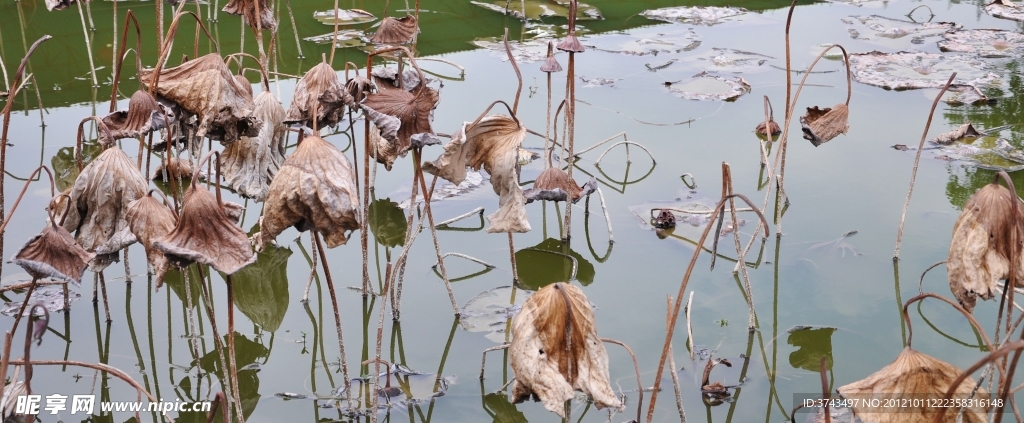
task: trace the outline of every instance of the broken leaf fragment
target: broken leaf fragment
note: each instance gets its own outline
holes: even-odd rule
[[[838,388],[839,395],[852,401],[854,413],[864,423],[919,423],[932,422],[939,409],[932,406],[936,402],[920,400],[923,398],[942,399],[952,384],[962,372],[955,366],[906,347],[899,355],[895,361],[864,379]],[[980,423],[985,422],[987,407],[976,406],[963,409],[963,423]],[[973,391],[977,385],[973,378],[969,377],[955,390],[953,398],[972,398]],[[958,421],[957,412],[946,412],[942,423]],[[901,403],[905,400],[910,406],[901,408],[897,411],[882,404]],[[977,397],[985,397],[986,392],[983,388],[978,388]]]
[[[554,17],[569,18],[570,9],[567,2],[556,2],[545,0],[524,0],[510,4],[502,0],[493,0],[489,2],[473,1],[469,2],[479,7],[496,12],[511,16],[517,19],[525,19],[533,21],[539,21],[545,18]],[[578,3],[576,20],[600,20],[604,18],[597,7],[584,3]],[[525,8],[525,17],[522,13]]]
[[[1024,7],[1009,0],[995,0],[985,5],[985,11],[994,17],[1018,21],[1024,21]]]
[[[359,205],[359,196],[355,186],[355,173],[348,159],[332,144],[316,136],[306,136],[299,144],[292,155],[287,158],[271,184],[264,205],[264,213],[260,220],[260,232],[254,235],[254,242],[259,252],[274,241],[278,235],[290,226],[295,226],[299,231],[314,230],[322,234],[329,249],[346,243],[348,239],[347,232],[360,228]]]
[[[570,201],[575,203],[583,196],[592,193],[596,188],[596,180],[593,178],[581,187],[577,185],[564,170],[556,167],[550,167],[542,172],[536,179],[532,187],[524,191],[524,195],[527,203],[539,200],[554,201]]]
[[[157,290],[162,286],[170,264],[165,255],[153,245],[156,240],[162,238],[171,232],[177,224],[177,218],[173,211],[162,201],[152,196],[153,191],[129,204],[126,216],[129,226],[132,232],[144,246],[148,262],[153,268]]]
[[[992,298],[996,288],[1002,285],[998,282],[1009,277],[1011,259],[1018,262],[1016,280],[1019,287],[1024,281],[1024,263],[1021,255],[1013,258],[1011,236],[1013,231],[1017,232],[1018,240],[1024,239],[1024,204],[1006,188],[996,183],[990,183],[980,189],[968,199],[961,214],[954,225],[947,263],[947,270],[951,291],[965,309],[972,313],[978,298],[985,299]],[[1012,201],[1018,201],[1017,216],[1012,215]],[[1020,246],[1016,249],[1020,255]]]
[[[803,133],[803,138],[809,140],[816,147],[833,139],[839,135],[847,133],[849,129],[848,121],[849,109],[845,104],[840,103],[830,108],[820,109],[816,106],[807,109],[807,113],[803,116],[801,116],[800,121]]]
[[[929,141],[929,142],[941,145],[949,145],[957,141],[967,137],[976,137],[984,135],[975,128],[971,122],[967,122],[953,130],[939,135]]]
[[[607,353],[597,332],[592,308],[589,301],[580,289],[569,284],[557,283],[538,290],[523,305],[522,310],[512,321],[512,342],[509,349],[511,366],[515,374],[513,386],[513,402],[518,403],[532,397],[538,398],[547,410],[564,417],[562,404],[573,397],[575,389],[579,389],[591,398],[598,409],[610,408],[618,410],[624,406],[610,388]]]
[[[518,161],[518,151],[526,135],[526,128],[514,119],[504,115],[489,115],[479,120],[476,124],[464,123],[459,131],[455,133],[440,157],[434,161],[423,163],[423,171],[437,176],[459,185],[466,177],[466,167],[478,170],[482,167],[491,175],[491,183],[495,193],[499,196],[499,209],[488,217],[490,227],[486,230],[490,233],[509,232],[527,233],[531,228],[526,215],[524,195],[519,186],[516,168]]]
[[[225,177],[226,185],[243,196],[262,202],[267,194],[271,182],[285,160],[285,140],[288,128],[283,124],[285,111],[271,92],[263,91],[256,98],[254,116],[263,122],[257,137],[243,137],[238,141],[225,147],[220,164]]]
[[[332,67],[327,62],[323,61],[311,68],[296,84],[292,101],[287,113],[284,123],[299,123],[311,128],[333,127],[343,118],[344,104],[326,103],[320,100],[325,96],[332,99],[341,99],[345,92],[345,87]]]
[[[1000,58],[1018,56],[1024,53],[1024,35],[1016,32],[996,29],[976,29],[945,32],[942,36],[944,38],[937,43],[941,51],[975,54],[983,58]]]
[[[368,23],[377,19],[374,15],[364,10],[356,9],[335,9],[337,10],[318,11],[313,14],[314,19],[324,24],[331,25],[350,25]]]

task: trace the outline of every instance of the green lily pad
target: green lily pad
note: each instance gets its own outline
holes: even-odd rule
[[[271,246],[258,253],[256,262],[240,270],[232,275],[234,290],[234,302],[239,311],[264,330],[274,332],[280,327],[289,305],[289,297],[287,271],[288,259],[293,252],[289,249],[275,246]]]
[[[535,246],[522,249],[515,253],[520,284],[527,289],[538,290],[543,287],[556,282],[567,282],[571,279],[573,267],[573,260],[568,257],[574,258],[577,266],[575,280],[586,286],[593,282],[595,274],[595,267],[578,253],[570,249],[567,255],[563,252],[563,246],[559,239],[549,238]]]
[[[395,247],[404,245],[404,240],[407,229],[407,224],[406,217],[399,205],[388,198],[373,200],[369,207],[369,226],[377,242],[386,247]]]
[[[491,2],[485,2],[471,1],[470,3],[480,7],[500,13],[510,15],[518,19],[524,19],[523,12],[525,7],[525,20],[540,20],[546,17],[557,17],[568,18],[569,10],[568,3],[560,4],[556,1],[538,0],[519,0],[508,3],[508,9],[505,8],[506,0],[498,0]],[[604,18],[596,7],[583,3],[578,3],[576,20],[600,20]]]
[[[789,360],[792,367],[818,373],[820,369],[820,362],[822,357],[826,357],[826,368],[831,370],[833,365],[832,346],[831,336],[837,329],[826,327],[819,328],[801,327],[790,331],[787,340],[787,344],[799,348],[790,354]]]

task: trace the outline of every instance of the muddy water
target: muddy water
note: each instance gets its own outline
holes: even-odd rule
[[[595,161],[610,143],[583,154],[573,173],[580,182],[594,175],[606,200],[615,239],[612,244],[596,197],[573,207],[571,260],[541,250],[556,250],[561,212],[552,203],[528,205],[532,232],[515,236],[521,286],[512,293],[512,276],[506,236],[486,233],[475,216],[438,233],[442,251],[468,254],[495,266],[492,270],[454,257],[446,260],[457,302],[502,310],[510,303],[520,304],[534,287],[573,276],[594,304],[600,335],[627,342],[637,354],[644,385],[651,387],[664,336],[666,295],[674,295],[701,228],[684,221],[662,240],[646,222],[650,208],[671,204],[713,204],[719,195],[721,162],[731,164],[736,188],[761,204],[763,176],[754,126],[763,119],[762,96],[770,96],[781,125],[785,92],[784,3],[769,1],[735,4],[756,10],[710,26],[652,21],[638,15],[642,10],[687,4],[680,1],[593,1],[606,19],[585,22],[587,52],[576,57],[578,107],[576,145],[579,150],[620,133],[651,151],[655,165],[640,148],[615,147],[599,164]],[[967,197],[994,173],[934,151],[924,151],[897,268],[890,259],[915,152],[892,150],[893,144],[917,145],[935,89],[895,92],[854,82],[849,133],[817,148],[791,135],[785,185],[791,203],[784,216],[782,236],[756,241],[747,261],[759,327],[749,333],[743,293],[731,271],[735,254],[727,236],[714,272],[705,254],[690,282],[696,362],[687,354],[685,330],[677,330],[674,344],[688,419],[740,422],[785,420],[797,395],[818,390],[817,360],[826,356],[833,388],[861,379],[890,362],[903,348],[908,333],[897,312],[902,301],[916,294],[919,272],[945,257],[953,223]],[[310,237],[290,230],[278,237],[281,248],[261,255],[258,267],[237,280],[236,340],[243,408],[251,422],[344,420],[330,397],[341,385],[340,354],[326,281],[314,280],[308,308],[300,302],[309,273]],[[382,357],[427,375],[401,375],[408,397],[389,408],[389,419],[438,422],[555,421],[538,403],[510,404],[498,391],[512,376],[501,352],[490,354],[484,381],[478,381],[480,352],[506,340],[504,314],[454,321],[444,285],[431,266],[436,262],[428,231],[422,233],[410,252],[400,324],[385,318]],[[185,286],[179,275],[157,292],[146,273],[143,249],[130,248],[130,285],[120,263],[106,270],[111,323],[105,323],[104,305],[93,303],[93,278],[87,275],[69,312],[54,313],[47,336],[32,358],[101,362],[121,368],[162,399],[202,400],[219,391],[219,368],[208,316],[199,312],[199,357],[189,349]],[[38,81],[14,101],[5,192],[9,208],[25,177],[40,163],[56,168],[61,189],[72,181],[71,149],[79,119],[108,111],[113,3],[93,3],[91,43],[99,88],[92,88],[88,56],[77,8],[47,13],[40,1],[23,0],[0,5],[1,56],[10,76],[26,46],[44,33],[56,36],[35,54],[29,69]],[[444,84],[433,128],[449,134],[496,99],[512,100],[516,76],[502,55],[470,43],[500,36],[507,24],[514,39],[529,41],[533,28],[466,2],[425,2],[418,52],[463,66],[466,74],[438,61],[421,64]],[[874,36],[856,16],[904,17],[915,5],[929,5],[939,20],[977,28],[1019,29],[1019,24],[989,17],[978,3],[897,1],[800,5],[794,14],[792,56],[794,69],[806,69],[823,44],[842,43],[851,52],[915,50],[938,52],[933,35],[920,42]],[[357,363],[374,355],[379,301],[344,287],[361,285],[361,258],[357,241],[326,252],[338,294],[350,377],[373,372]],[[943,305],[930,302],[911,309],[915,348],[964,368],[983,355],[966,321]],[[983,128],[1020,123],[1020,61],[1012,57],[987,61],[1002,82],[985,90],[998,103],[986,106],[939,106],[929,138],[971,120]],[[38,393],[99,394],[114,400],[133,400],[137,395],[117,379],[102,379],[86,368],[37,368],[32,388]],[[619,347],[610,347],[612,387],[628,396],[626,412],[611,416],[575,401],[572,418],[595,422],[632,419],[638,398],[630,359]],[[43,227],[49,189],[34,183],[4,237],[5,259]],[[281,74],[301,74],[330,49],[302,40],[302,60],[282,1],[276,70]],[[825,60],[810,78],[797,107],[830,106],[846,99],[841,61]],[[535,62],[521,64],[524,86],[519,115],[528,127],[542,132],[546,109],[546,77]],[[716,367],[711,380],[740,387],[729,402],[709,407],[700,400],[698,375],[709,350],[734,362],[733,368]],[[686,86],[714,92],[723,82],[693,79],[704,70],[725,78],[742,77],[753,89],[733,102],[688,100],[672,89]],[[434,213],[439,222],[482,206],[490,214],[498,204],[488,185],[434,203]],[[238,18],[221,13],[210,29],[222,52],[257,52],[251,32],[240,31]],[[390,173],[378,168],[375,198],[407,202],[412,172],[406,157]],[[153,2],[118,2],[118,17],[131,8],[143,25],[143,63],[153,65],[155,31]],[[331,7],[325,2],[291,2],[299,39],[330,32],[311,15]],[[400,250],[395,236],[382,228],[370,253],[373,282]],[[655,421],[678,420],[666,372]],[[226,330],[225,286],[216,274],[211,284],[221,334]],[[295,82],[282,75],[272,80],[271,89],[287,105]],[[175,53],[192,55],[193,24],[183,23]],[[942,268],[926,277],[923,289],[949,295]],[[994,326],[996,303],[986,301],[974,312],[987,327]],[[21,269],[7,263],[1,278],[5,285],[29,279]],[[340,48],[336,62],[366,63],[364,52]],[[380,12],[384,2],[344,1],[340,7]],[[256,226],[261,204],[249,202],[242,228]],[[537,159],[522,168],[522,181],[531,181],[544,167]],[[121,90],[123,99],[136,87],[128,65]],[[92,416],[89,421],[127,421],[131,413]],[[66,413],[41,416],[44,422],[86,419]],[[564,94],[565,72],[554,75],[555,99]],[[753,214],[739,230],[745,241],[753,235]],[[1013,127],[1001,135],[1019,148],[1022,139]],[[543,140],[531,135],[523,147],[539,153]],[[346,134],[326,137],[341,149],[350,145]],[[679,178],[685,173],[697,180],[694,193]],[[203,416],[185,414],[176,421],[205,421]],[[5,300],[20,301],[24,295],[5,292]],[[133,157],[138,148],[126,141],[123,148]],[[435,146],[424,153],[429,160],[441,152]],[[545,23],[563,25],[564,18],[544,18]],[[202,39],[200,54],[214,45]],[[914,17],[928,19],[923,7]]]

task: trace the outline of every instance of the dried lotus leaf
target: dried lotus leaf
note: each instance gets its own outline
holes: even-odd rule
[[[357,75],[345,83],[348,96],[344,97],[346,101],[346,105],[352,108],[357,108],[359,103],[363,101],[368,93],[371,91],[372,83],[370,80],[362,76]]]
[[[412,15],[408,15],[402,18],[385,17],[378,28],[377,32],[371,37],[371,42],[375,44],[405,44],[413,42],[419,32],[418,21],[416,17]]]
[[[238,85],[242,88],[245,93],[247,93],[250,99],[253,98],[253,91],[251,83],[244,76],[240,75],[234,75],[234,79]]]
[[[385,90],[367,96],[362,105],[371,121],[382,130],[382,136],[390,141],[397,143],[397,149],[399,154],[404,156],[411,146],[413,135],[424,133],[434,133],[431,124],[432,112],[440,99],[437,91],[427,86],[420,86],[411,91],[397,89]],[[387,117],[398,119],[400,123],[396,131],[389,130],[394,126],[394,120]]]
[[[398,152],[396,147],[393,143],[389,142],[382,137],[381,132],[375,125],[370,125],[370,148],[367,153],[378,162],[377,163],[383,164],[386,170],[390,171],[394,163],[398,156]]]
[[[167,127],[167,119],[173,120],[174,115],[171,110],[157,101],[154,97],[144,90],[137,90],[130,99],[127,110],[113,112],[102,118],[103,123],[109,131],[99,131],[99,143],[106,145],[118,139],[131,138],[136,138]],[[109,132],[110,138],[106,137]]]
[[[958,140],[968,137],[976,137],[984,135],[983,133],[974,128],[972,123],[968,122],[960,126],[955,130],[941,134],[928,141],[940,145],[949,145]]]
[[[816,147],[833,139],[839,135],[847,133],[849,129],[848,121],[849,109],[845,104],[838,104],[830,108],[820,109],[816,106],[812,108],[807,108],[807,113],[799,119],[804,134],[803,137],[811,142]]]
[[[596,180],[592,179],[582,187],[576,185],[576,184],[563,169],[555,167],[549,167],[542,172],[536,179],[532,188],[525,190],[524,194],[527,203],[538,200],[557,201],[569,201],[576,203],[582,196],[593,192],[596,188]]]
[[[246,235],[233,221],[217,198],[207,190],[199,187],[199,183],[194,178],[183,199],[179,218],[173,231],[153,242],[154,247],[164,253],[171,263],[178,267],[185,267],[195,262],[210,265],[220,272],[230,275],[257,260]]]
[[[94,271],[99,271],[111,262],[116,260],[116,254],[122,249],[137,241],[128,228],[125,215],[128,204],[145,195],[148,189],[148,182],[139,172],[134,162],[120,148],[112,147],[105,150],[85,167],[76,179],[70,193],[71,206],[64,217],[63,228],[70,232],[74,232],[76,241],[87,251],[98,254],[91,265]]]
[[[773,120],[769,120],[768,125],[769,131],[766,131],[766,127],[764,122],[759,122],[754,131],[759,135],[770,136],[780,135],[782,131],[778,124]]]
[[[156,285],[157,290],[162,286],[170,264],[165,254],[153,245],[156,240],[164,237],[174,230],[177,223],[177,218],[170,208],[163,202],[153,197],[151,192],[129,204],[126,216],[129,226],[132,232],[144,246],[147,258],[155,273]]]
[[[998,281],[1008,278],[1012,254],[1011,231],[1016,230],[1020,241],[1024,239],[1024,206],[1018,198],[1018,218],[1013,218],[1011,198],[1015,197],[1003,186],[992,183],[983,187],[968,199],[954,226],[947,263],[947,270],[951,291],[965,309],[972,313],[978,298],[987,299],[992,298],[995,288],[1002,285]],[[1018,243],[1016,286],[1024,285],[1024,256],[1020,252]]]
[[[161,70],[157,91],[159,95],[177,104],[184,110],[196,115],[198,121],[195,136],[200,137],[208,137],[226,144],[235,141],[241,136],[256,136],[261,123],[251,115],[254,107],[252,97],[234,77],[219,55],[212,53],[172,68]],[[142,81],[148,88],[155,80],[155,69],[145,69],[140,72]]]
[[[259,29],[270,31],[274,31],[277,27],[277,22],[274,17],[270,4],[267,0],[260,0],[256,1],[250,0],[232,0],[221,10],[227,13],[242,16],[245,24],[253,28],[257,28],[256,22],[257,8],[259,12]]]
[[[344,106],[341,101],[346,90],[333,68],[327,62],[321,62],[309,70],[296,84],[293,98],[285,119],[284,123],[300,123],[311,128],[331,127],[337,125],[343,117]],[[333,100],[328,102],[322,100]]]
[[[67,230],[53,223],[55,219],[51,218],[42,232],[29,240],[15,255],[12,262],[20,266],[35,279],[50,278],[60,279],[79,284],[82,276],[93,256],[78,244]]]
[[[864,423],[931,423],[939,409],[930,406],[932,402],[920,400],[924,398],[943,399],[947,391],[962,372],[952,365],[907,347],[899,355],[895,361],[864,379],[838,388],[840,395],[847,399],[856,399],[860,401],[852,401],[854,414]],[[986,421],[986,407],[977,406],[964,409],[962,423],[982,423]],[[953,398],[971,398],[976,385],[973,378],[968,377],[955,391]],[[899,411],[881,404],[902,403],[904,398],[918,401],[906,401],[914,406],[901,407]],[[941,422],[952,423],[958,420],[956,412],[946,412]],[[978,388],[977,397],[985,397],[986,391],[982,388]],[[880,399],[876,402],[870,399]]]
[[[518,161],[518,150],[526,135],[526,128],[513,119],[503,115],[492,115],[481,118],[475,125],[466,122],[445,147],[445,151],[435,161],[422,164],[424,171],[445,179],[457,185],[466,179],[466,166],[478,170],[483,166],[491,177],[491,183],[495,193],[499,195],[499,209],[488,217],[490,227],[486,230],[490,233],[505,232],[527,232],[531,229],[526,215],[524,195],[519,186],[516,168]]]
[[[519,403],[535,395],[543,403],[546,409],[563,417],[563,403],[573,397],[575,388],[580,390],[591,397],[599,410],[608,407],[618,410],[624,407],[610,387],[608,366],[609,362],[605,348],[597,333],[592,306],[580,288],[562,283],[556,283],[540,289],[526,300],[520,313],[514,318],[511,328],[513,340],[509,348],[511,365],[515,375],[513,387],[513,401]]]
[[[273,94],[266,90],[256,97],[254,116],[264,122],[257,137],[243,137],[238,141],[225,147],[221,160],[221,169],[225,176],[226,185],[241,195],[262,202],[267,194],[271,182],[285,160],[285,143],[287,128],[283,123],[285,112]]]
[[[155,181],[162,180],[166,171],[168,178],[181,179],[187,179],[193,176],[194,172],[194,167],[189,161],[183,160],[177,157],[171,157],[155,168],[150,178]],[[199,177],[205,180],[205,175],[200,171]]]
[[[257,250],[262,250],[264,246],[273,242],[279,234],[291,225],[302,231],[311,229],[323,234],[329,249],[348,242],[347,232],[360,228],[359,196],[355,186],[355,173],[348,159],[333,145],[316,136],[307,136],[299,144],[292,155],[287,158],[271,184],[264,205],[264,214],[260,221],[261,232],[253,236]]]

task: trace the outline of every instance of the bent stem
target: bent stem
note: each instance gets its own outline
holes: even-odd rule
[[[235,348],[234,313],[234,295],[233,282],[230,274],[225,279],[226,283],[228,310],[228,364],[230,367],[230,381],[232,385],[231,389],[234,393],[236,402],[240,405],[238,377]],[[237,418],[240,422],[244,422],[244,416],[240,410]],[[185,288],[190,290],[190,287]]]
[[[338,340],[341,365],[344,381],[345,389],[347,393],[350,385],[350,381],[348,373],[343,334],[336,292],[327,261],[323,246],[322,246],[318,232],[313,231],[313,241],[321,262],[331,299]]]
[[[201,287],[201,294],[203,298],[203,302],[210,320],[210,325],[214,335],[214,343],[218,354],[223,376],[226,378],[232,376],[227,374],[229,368],[227,360],[218,327],[217,327],[215,314],[209,291],[206,282],[206,277],[201,265],[197,263],[196,267],[200,277],[199,284]],[[233,396],[235,407],[235,411],[240,421],[242,418],[242,411],[240,398],[238,392],[234,390],[234,383],[228,379],[226,386],[222,382],[222,389],[227,387],[228,394]]]
[[[910,184],[904,206],[902,211],[893,258],[894,262],[899,259],[900,246],[903,235],[905,219],[913,191],[922,151],[925,140],[932,121],[935,110],[941,98],[955,79],[957,73],[953,72],[950,76],[947,82],[936,96],[933,101],[919,144],[918,150],[916,154],[911,176]]]
[[[1012,351],[1016,351],[1019,357],[1020,350],[1024,347],[1024,340],[1016,340],[1005,345],[987,355],[970,367],[964,371],[953,381],[943,397],[947,399],[952,398],[960,384],[972,374],[983,367],[996,360],[1004,357]],[[933,419],[933,423],[938,423],[942,421],[946,410],[944,407],[937,407],[937,412]],[[995,423],[1001,422],[1002,414],[1002,406],[995,411]],[[1001,394],[1002,404],[1006,403],[1007,390],[1004,389]]]

